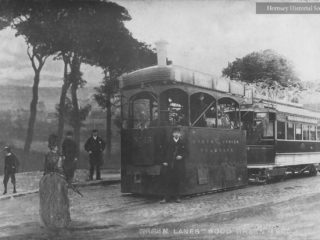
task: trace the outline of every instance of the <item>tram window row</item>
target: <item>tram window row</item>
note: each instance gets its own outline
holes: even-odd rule
[[[130,98],[128,107],[123,107],[123,119],[125,122],[124,128],[145,128],[163,126],[178,126],[205,127],[214,128],[235,129],[239,129],[240,123],[239,118],[240,120],[239,104],[234,100],[232,98],[224,97],[217,100],[209,94],[202,92],[197,92],[189,95],[181,89],[175,88],[177,89],[169,89],[162,92],[158,96],[151,92],[140,92]]]
[[[320,139],[320,126],[313,125],[309,124],[299,123],[289,122],[277,121],[277,139],[282,140],[296,140],[315,141],[319,141]]]

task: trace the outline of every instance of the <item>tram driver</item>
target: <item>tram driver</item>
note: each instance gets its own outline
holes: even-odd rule
[[[168,143],[166,150],[165,159],[163,163],[163,169],[162,173],[163,179],[163,185],[165,194],[164,199],[159,202],[161,203],[165,203],[172,199],[176,201],[174,202],[181,203],[179,190],[179,184],[184,172],[184,159],[186,155],[186,145],[181,137],[181,133],[180,128],[174,128],[172,132],[172,136]]]

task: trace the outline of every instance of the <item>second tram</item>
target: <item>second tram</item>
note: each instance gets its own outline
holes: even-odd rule
[[[248,178],[249,182],[267,182],[273,179],[280,179],[289,175],[316,175],[319,169],[320,157],[320,113],[304,109],[301,105],[290,103],[283,103],[254,98],[252,104],[241,106],[242,127],[247,131],[247,148]]]

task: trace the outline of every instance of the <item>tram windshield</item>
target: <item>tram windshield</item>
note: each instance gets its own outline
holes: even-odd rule
[[[143,92],[136,95],[132,98],[131,122],[130,127],[137,128],[146,128],[148,127],[157,126],[158,118],[158,104],[157,99],[152,93],[144,92]]]
[[[247,134],[247,142],[250,144],[262,143],[265,144],[266,142],[260,140],[270,140],[275,138],[274,130],[275,122],[275,113],[271,112],[262,112],[246,111],[242,111],[241,114],[242,125],[244,130],[246,130]],[[278,129],[277,134],[279,138],[283,137],[285,133],[284,129],[280,126]]]

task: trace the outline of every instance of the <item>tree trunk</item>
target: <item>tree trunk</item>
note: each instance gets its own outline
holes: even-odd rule
[[[80,151],[80,127],[81,129],[80,111],[78,101],[77,92],[80,82],[81,78],[80,67],[80,61],[77,55],[75,55],[72,60],[71,67],[71,97],[73,108],[73,118],[72,116],[73,121],[74,135],[74,139],[77,145],[78,150],[78,154]]]
[[[106,123],[106,146],[107,156],[110,157],[111,155],[112,143],[111,139],[112,137],[111,124],[112,118],[111,103],[110,105],[111,97],[109,93],[107,95],[107,104],[106,108],[107,112]]]
[[[112,71],[109,70],[111,69],[106,68],[108,69],[104,69],[104,73],[105,77],[104,76],[106,88],[106,133],[106,150],[107,156],[109,159],[111,155],[112,145],[112,135],[111,124],[112,118],[111,99],[113,88],[112,90],[113,85],[111,84],[112,78]]]
[[[63,84],[61,90],[60,100],[59,105],[59,110],[58,115],[59,113],[58,120],[58,141],[60,147],[62,142],[64,129],[65,107],[65,101],[69,87],[70,87],[70,82],[68,79],[68,63],[65,59],[64,61],[64,79]]]
[[[77,92],[78,86],[76,83],[72,83],[71,88],[71,95],[73,107],[73,115],[74,123],[73,121],[74,135],[74,139],[77,145],[78,150],[80,150],[80,127],[81,129],[80,115],[78,101]]]
[[[40,70],[35,70],[34,83],[33,82],[32,94],[33,92],[32,100],[30,104],[30,115],[29,119],[27,132],[27,136],[25,141],[24,150],[25,153],[29,153],[30,152],[31,144],[33,139],[35,122],[36,120],[37,109],[38,97],[38,90],[40,79]]]

